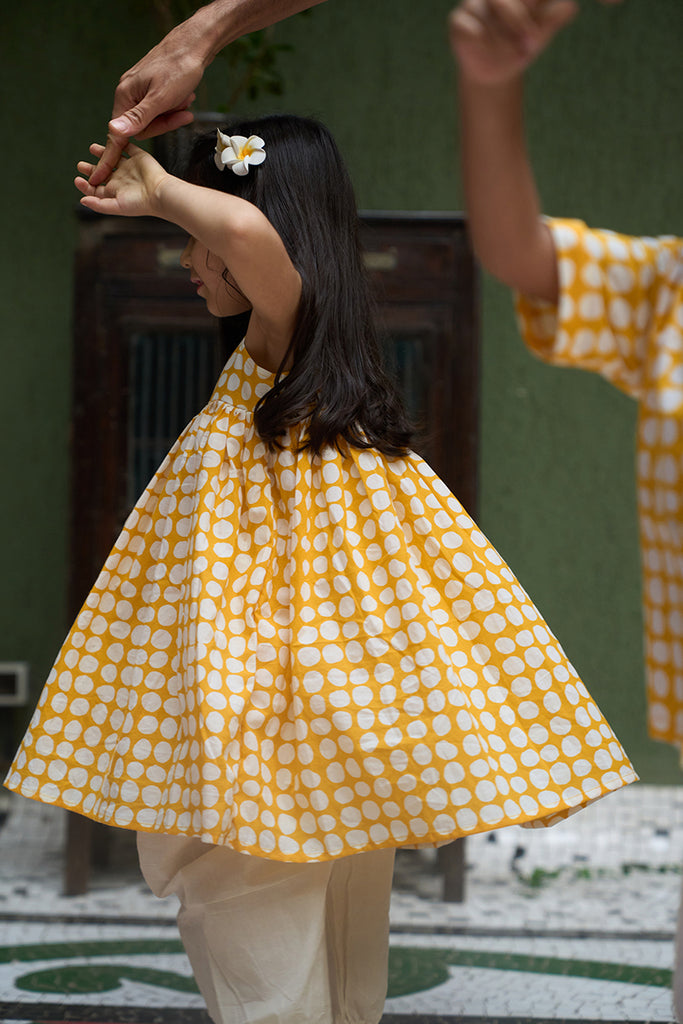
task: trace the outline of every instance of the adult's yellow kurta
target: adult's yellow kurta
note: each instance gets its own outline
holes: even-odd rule
[[[523,338],[532,350],[549,363],[594,370],[639,402],[637,445],[637,486],[642,562],[649,733],[653,738],[671,743],[683,750],[683,239],[670,236],[635,238],[604,230],[592,230],[580,221],[549,220],[558,256],[560,295],[557,307],[520,297],[518,307]]]
[[[315,861],[382,847],[434,843],[512,823],[548,824],[636,777],[614,735],[522,587],[455,498],[418,455],[390,460],[373,451],[327,449],[320,458],[296,450],[305,426],[289,435],[284,451],[268,451],[254,427],[254,407],[274,378],[252,361],[242,344],[229,362],[208,405],[187,427],[134,509],[57,659],[6,783],[13,790],[126,828],[186,835],[272,859]]]

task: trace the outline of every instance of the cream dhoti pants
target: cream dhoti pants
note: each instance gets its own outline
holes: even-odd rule
[[[389,912],[394,850],[382,850],[314,864],[290,864],[254,857],[192,839],[139,832],[138,849],[142,873],[153,892],[161,898],[175,892],[181,903],[178,919],[179,930],[197,982],[214,1024],[377,1024],[381,1016],[387,989]]]

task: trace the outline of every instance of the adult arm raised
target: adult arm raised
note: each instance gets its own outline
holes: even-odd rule
[[[574,0],[464,0],[452,14],[449,23],[451,45],[458,62],[464,188],[473,246],[484,267],[507,285],[535,297],[555,303],[558,295],[557,262],[551,233],[542,220],[540,202],[526,146],[523,118],[523,75],[528,66],[546,48],[557,33],[574,18],[578,9]]]
[[[214,0],[171,31],[137,63],[122,75],[115,93],[112,118],[108,125],[107,144],[92,176],[92,185],[101,184],[113,171],[130,139],[151,137],[190,123],[193,117],[189,107],[194,98],[194,92],[208,66],[223,48],[244,34],[260,29],[322,2],[324,0]]]

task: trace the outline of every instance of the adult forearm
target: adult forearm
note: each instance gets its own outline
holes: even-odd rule
[[[523,120],[523,89],[521,76],[503,84],[481,84],[460,76],[461,136],[464,186],[471,234],[477,256],[488,271],[510,286],[539,297],[554,300],[557,294],[557,271],[552,236],[541,218],[541,207],[526,148]]]
[[[206,67],[222,49],[236,39],[248,33],[261,29],[318,4],[325,0],[213,0],[213,2],[201,8],[184,24],[198,40],[198,46]]]

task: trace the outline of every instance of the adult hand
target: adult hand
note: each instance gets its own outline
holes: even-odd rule
[[[206,65],[194,48],[190,23],[186,22],[172,31],[134,66],[123,74],[115,93],[112,118],[108,126],[107,143],[91,176],[91,184],[97,186],[107,179],[117,165],[125,148],[133,137],[140,139],[152,137],[191,123],[194,117],[188,108],[194,99],[194,91],[201,80]]]
[[[83,193],[82,204],[95,212],[125,216],[155,215],[157,195],[161,185],[170,176],[152,156],[129,142],[117,167],[104,184],[96,185],[92,183],[94,164],[83,160],[77,164],[79,175],[75,180],[76,187]],[[91,155],[101,161],[105,151],[105,146],[94,144],[89,147]]]
[[[108,127],[107,143],[90,179],[92,186],[99,186],[112,173],[131,137],[141,139],[164,133],[192,122],[193,116],[188,108],[194,99],[194,92],[206,68],[221,49],[241,36],[265,27],[324,0],[212,0],[167,34],[162,41],[121,77],[115,94],[112,119]]]
[[[463,75],[472,81],[485,85],[499,85],[520,75],[547,46],[556,34],[578,14],[578,4],[573,0],[464,0],[450,15],[449,28],[451,45]],[[617,3],[621,0],[602,0],[603,3]]]

